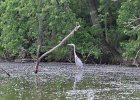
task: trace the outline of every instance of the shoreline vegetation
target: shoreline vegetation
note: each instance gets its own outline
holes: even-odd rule
[[[14,59],[0,59],[0,63],[4,62],[8,62],[7,63],[9,62],[16,63],[35,63],[36,61],[36,59],[28,58],[18,58]],[[124,60],[124,61],[121,62],[123,63],[94,63],[96,62],[92,63],[84,63],[87,64],[94,64],[97,65],[95,64],[100,65],[119,65],[128,66],[139,67],[139,63],[137,66],[137,62],[135,65],[133,60],[133,59],[129,61]],[[63,60],[59,61],[49,61],[42,59],[44,60],[42,60],[39,62],[51,63],[55,62],[60,63],[74,63],[74,59],[71,61],[65,61],[67,60],[61,61]]]
[[[138,67],[140,64],[140,9],[140,0],[48,0],[35,0],[37,1],[29,0],[0,0],[0,7],[1,11],[0,16],[0,59],[3,61],[23,62],[32,61],[32,59],[36,61],[36,69],[40,61],[49,62],[74,62],[73,51],[66,44],[72,43],[76,45],[76,52],[78,57],[82,59],[83,63],[100,64],[116,64],[133,65]],[[72,33],[69,39],[66,38],[72,31]],[[65,38],[67,39],[65,42]],[[55,50],[53,49],[58,48]]]

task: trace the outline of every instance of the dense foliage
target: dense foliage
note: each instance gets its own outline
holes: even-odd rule
[[[135,56],[135,55],[140,48],[140,1],[138,0],[128,0],[125,2],[123,2],[121,7],[119,11],[118,22],[119,27],[121,32],[124,37],[126,36],[127,38],[122,40],[121,44],[124,51],[123,50],[123,55],[128,57]]]
[[[30,57],[34,58],[38,44],[41,44],[41,53],[43,53],[51,48],[57,44],[75,27],[75,23],[79,22],[81,26],[80,30],[74,34],[74,36],[69,39],[65,44],[47,56],[47,60],[52,61],[66,61],[70,60],[69,56],[70,49],[65,45],[68,43],[72,43],[76,44],[76,50],[79,55],[83,58],[83,61],[92,63],[94,62],[99,63],[112,63],[117,62],[124,57],[134,58],[140,48],[140,4],[140,0],[0,0],[0,43],[1,43],[0,47],[0,51],[1,57],[19,57],[23,58],[26,57]]]

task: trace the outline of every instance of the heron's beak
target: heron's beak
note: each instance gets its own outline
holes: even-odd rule
[[[68,44],[66,45],[72,46],[72,44]]]

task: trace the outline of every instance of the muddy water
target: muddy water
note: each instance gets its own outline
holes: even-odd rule
[[[99,65],[101,66],[95,65],[85,65],[83,69],[82,70],[76,69],[75,65],[74,64],[62,63],[41,63],[40,66],[38,75],[34,74],[33,69],[34,63],[0,63],[0,68],[2,68],[9,72],[11,75],[11,77],[7,77],[4,72],[0,71],[0,100],[140,100],[140,68],[126,67],[122,66],[106,65]]]

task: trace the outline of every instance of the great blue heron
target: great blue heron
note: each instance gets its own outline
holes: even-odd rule
[[[73,46],[74,50],[74,54],[75,62],[76,66],[80,68],[83,68],[83,64],[81,60],[80,61],[80,57],[79,59],[78,56],[76,54],[75,48],[75,44],[68,44],[69,46]]]

